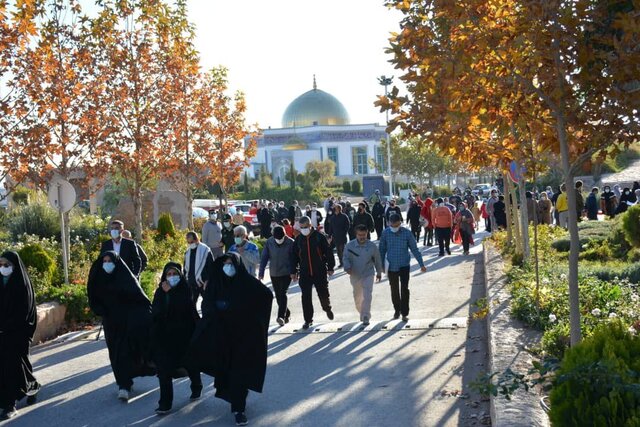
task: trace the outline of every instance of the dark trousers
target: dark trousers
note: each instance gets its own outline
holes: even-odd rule
[[[424,239],[423,241],[423,245],[426,245],[431,246],[433,243],[433,228],[429,228],[429,227],[425,229]]]
[[[443,255],[445,251],[450,251],[451,229],[449,228],[435,228],[435,232],[439,247],[439,254]]]
[[[392,303],[396,312],[400,312],[404,316],[408,316],[409,312],[409,299],[410,295],[409,286],[409,277],[410,269],[409,266],[403,267],[398,271],[388,271],[388,277],[390,285]]]
[[[248,389],[243,389],[232,387],[230,391],[231,409],[233,413],[240,412],[245,412],[246,408],[246,401],[248,394]]]
[[[416,227],[411,227],[412,234],[413,234],[418,244],[419,240],[421,232],[421,228],[419,225]]]
[[[203,289],[202,287],[195,285],[192,284],[190,287],[191,287],[191,294],[193,302],[196,304],[199,296],[204,294]]]
[[[338,262],[341,267],[343,263],[343,258],[345,243],[336,243],[336,247],[338,259],[339,260]]]
[[[330,297],[328,286],[328,281],[325,273],[321,276],[300,276],[299,281],[302,297],[303,315],[306,323],[310,323],[313,321],[314,309],[312,299],[312,290],[314,285],[323,310],[326,312],[331,310]]]
[[[461,237],[462,241],[463,249],[464,252],[468,252],[472,238],[472,235],[466,231],[460,230]]]
[[[485,221],[485,228],[487,232],[491,232],[491,224],[490,217],[488,217],[484,219]]]
[[[275,295],[276,300],[278,305],[278,318],[288,319],[290,316],[290,312],[288,308],[288,301],[287,294],[291,281],[291,277],[289,276],[273,277],[272,275],[271,280],[274,289]]]
[[[380,240],[383,229],[383,221],[381,220],[377,221],[375,221],[375,229],[377,237],[377,240]]]
[[[173,400],[173,379],[171,375],[159,374],[158,377],[159,378],[160,394],[159,406],[164,407],[171,407]],[[189,372],[189,377],[191,381],[191,388],[192,392],[202,390],[203,385],[202,384],[200,373],[196,371]]]

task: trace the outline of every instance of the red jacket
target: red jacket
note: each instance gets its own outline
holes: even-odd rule
[[[423,206],[421,210],[421,216],[427,220],[428,222],[428,228],[433,229],[434,227],[432,219],[432,209],[433,201],[431,198],[427,198],[424,202]]]

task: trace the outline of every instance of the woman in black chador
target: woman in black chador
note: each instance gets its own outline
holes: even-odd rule
[[[173,395],[173,378],[180,378],[188,375],[191,380],[191,401],[200,398],[202,389],[202,384],[199,371],[191,371],[187,372],[184,368],[183,359],[187,350],[199,317],[191,295],[191,290],[183,274],[181,264],[170,262],[164,268],[159,286],[155,293],[152,306],[153,323],[151,337],[151,344],[153,359],[157,367],[160,389],[160,399],[156,414],[163,415],[169,413],[172,407]]]
[[[114,251],[106,251],[93,264],[89,274],[88,287],[88,295],[90,308],[96,315],[101,316],[112,369],[119,389],[118,399],[128,402],[134,377],[155,375],[155,371],[150,362],[149,342],[151,322],[151,304],[135,277],[121,258]]]
[[[27,396],[27,404],[35,403],[40,386],[33,375],[33,369],[29,359],[29,350],[36,327],[37,316],[34,292],[27,271],[18,254],[7,250],[0,257],[0,407],[1,411],[0,420],[8,419],[17,415],[16,402]]]
[[[204,372],[215,377],[216,396],[230,403],[238,425],[246,425],[248,421],[245,414],[246,399],[249,391],[262,392],[266,370],[268,329],[273,297],[272,292],[257,279],[248,273],[237,253],[227,253],[212,264],[209,276],[209,283],[205,291],[202,306],[203,318],[194,335],[190,360]]]

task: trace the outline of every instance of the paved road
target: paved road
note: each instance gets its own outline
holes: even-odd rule
[[[473,321],[467,326],[465,322],[474,309],[470,304],[484,296],[481,248],[478,244],[469,256],[463,256],[457,247],[451,256],[439,258],[435,248],[420,248],[425,254],[429,272],[422,274],[414,264],[411,280],[411,311],[409,324],[389,320],[393,314],[388,285],[385,279],[374,288],[373,318],[371,326],[363,331],[358,321],[347,276],[341,271],[329,282],[336,319],[329,323],[315,298],[316,309],[315,329],[305,332],[297,331],[302,323],[299,287],[291,289],[292,322],[284,328],[272,327],[269,349],[269,364],[264,394],[250,394],[247,414],[253,426],[470,426],[488,424],[489,405],[466,387],[487,364],[484,321]],[[153,413],[159,394],[155,378],[136,379],[133,399],[126,405],[118,401],[104,340],[83,339],[70,342],[45,345],[34,349],[33,360],[38,379],[45,384],[38,403],[30,408],[19,408],[22,415],[2,426],[170,426],[233,425],[228,404],[214,398],[210,380],[201,401],[193,403],[188,402],[188,381],[176,381],[174,412],[162,419]]]

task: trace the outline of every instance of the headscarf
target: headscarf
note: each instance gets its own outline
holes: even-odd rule
[[[184,285],[187,285],[187,281],[185,276],[183,273],[182,265],[176,262],[169,262],[164,266],[159,285],[158,284],[159,288],[163,282],[167,279],[167,275],[168,271],[172,269],[178,272],[181,279],[179,283],[176,287]]]
[[[27,270],[18,253],[11,251],[5,251],[0,257],[8,260],[13,265],[13,271],[8,280],[5,286],[5,297],[2,301],[0,318],[4,322],[10,322],[12,325],[0,324],[0,330],[6,327],[11,327],[17,330],[21,325],[29,337],[32,337],[35,331],[37,322],[37,309],[34,290],[30,281]]]

